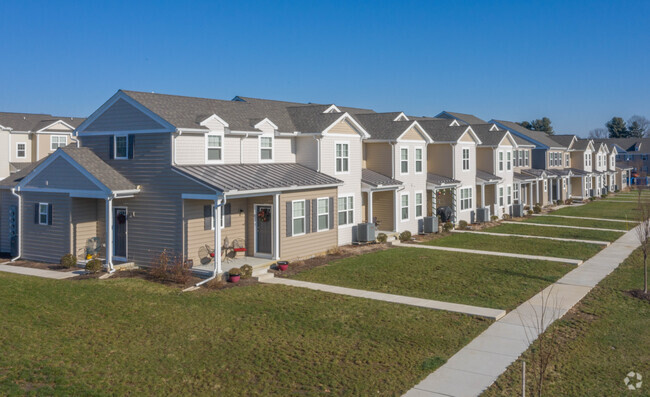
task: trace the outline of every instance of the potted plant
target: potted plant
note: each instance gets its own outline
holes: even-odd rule
[[[288,269],[289,263],[286,261],[278,261],[277,263],[277,267],[282,271],[286,271]]]
[[[228,271],[229,279],[230,282],[235,283],[239,282],[239,281],[241,277],[241,271],[239,268],[235,267],[234,267]]]

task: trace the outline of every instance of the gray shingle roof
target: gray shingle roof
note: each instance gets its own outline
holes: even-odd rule
[[[502,180],[503,179],[495,175],[485,171],[477,169],[476,172],[476,182],[479,184],[487,183],[492,182],[497,182]]]
[[[592,139],[596,143],[605,142],[605,143],[617,145],[626,151],[633,151],[638,150],[637,154],[638,153],[650,153],[650,138],[609,138],[605,139]]]
[[[484,124],[487,122],[473,115],[455,112],[444,111],[435,117],[453,118],[465,123],[466,124]]]
[[[31,163],[25,167],[14,173],[9,175],[9,176],[2,180],[0,180],[0,188],[5,188],[3,189],[11,188],[15,186],[19,183],[37,166],[44,161],[47,157],[37,162]]]
[[[540,177],[544,174],[548,174],[548,172],[547,171],[543,169],[530,168],[528,169],[522,169],[521,172],[522,174],[527,175],[525,174],[530,175],[536,177]]]
[[[573,149],[576,150],[582,151],[586,150],[591,140],[587,139],[578,139],[574,144]]]
[[[513,175],[514,180],[521,181],[526,182],[524,181],[529,181],[534,180],[537,178],[529,174],[514,172]]]
[[[493,124],[475,124],[471,126],[473,130],[482,142],[479,146],[497,146],[503,139],[508,133],[507,130],[501,130],[493,131],[489,130],[493,127]]]
[[[15,131],[37,131],[54,123],[59,120],[65,122],[75,128],[82,123],[86,119],[78,117],[73,117],[55,116],[46,114],[0,112],[0,126],[10,128]]]
[[[451,185],[460,184],[460,181],[456,180],[452,178],[432,173],[427,173],[427,183],[431,183],[431,184],[440,186],[443,185]]]
[[[537,131],[529,130],[514,122],[501,120],[491,120],[493,121],[509,129],[509,130],[516,131],[542,144],[551,148],[566,148],[566,146],[554,141],[549,135],[541,131]]]
[[[575,168],[570,168],[570,169],[573,174],[578,176],[589,175],[590,173],[583,170],[582,170]]]
[[[273,163],[271,164],[235,164],[176,166],[174,168],[223,192],[238,192],[258,190],[275,189],[281,190],[291,188],[307,188],[315,186],[334,186],[343,183],[342,181],[299,164],[293,163]]]
[[[569,148],[573,140],[577,136],[568,134],[563,134],[565,135],[553,135],[553,141],[554,141],[560,144],[565,147]]]
[[[513,138],[517,144],[518,147],[530,147],[532,148],[536,146],[531,142],[524,139],[516,135],[512,134]]]
[[[69,145],[65,147],[57,149],[63,151],[86,170],[90,173],[113,192],[120,191],[135,190],[137,186],[101,159],[91,149],[84,147],[77,147],[73,145]]]
[[[362,171],[362,182],[374,187],[383,186],[398,186],[403,184],[401,181],[393,179],[390,177],[382,174],[375,171],[363,168]]]
[[[371,136],[371,139],[386,140],[395,140],[401,135],[412,125],[414,121],[393,121],[401,112],[392,112],[390,113],[377,113],[355,114],[355,118]]]
[[[466,130],[468,129],[468,125],[454,126],[449,126],[446,120],[419,120],[418,122],[421,126],[434,142],[457,142]]]
[[[26,167],[27,167],[33,163],[30,162],[11,162],[10,164],[9,162],[10,168],[10,172],[13,173],[17,172]]]

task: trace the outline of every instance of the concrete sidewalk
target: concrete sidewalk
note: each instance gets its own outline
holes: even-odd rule
[[[612,219],[601,218],[589,217],[569,216],[563,215],[541,214],[533,214],[533,216],[540,216],[557,217],[559,218],[578,219],[592,220],[599,221],[620,222],[627,223],[631,223],[628,220]],[[636,222],[631,222],[634,223],[638,223]]]
[[[454,233],[465,233],[482,234],[495,236],[508,237],[512,237],[531,238],[551,240],[569,242],[575,242],[591,244],[602,245],[608,246],[611,243],[607,241],[589,240],[585,240],[568,238],[564,238],[543,236],[524,235],[518,234],[497,233],[491,232],[486,232],[471,230],[458,230],[452,229],[451,232]]]
[[[480,307],[446,302],[391,294],[361,290],[324,284],[303,281],[276,277],[262,280],[259,282],[270,284],[279,284],[288,286],[304,288],[337,294],[401,304],[414,306],[437,310],[441,310],[479,316],[497,320],[505,316],[505,310]]]
[[[4,263],[0,264],[0,272],[4,272],[45,278],[54,279],[65,279],[74,277],[85,273],[85,270],[67,271],[56,271],[24,267],[10,265],[4,264],[9,262]]]
[[[541,329],[542,333],[555,319],[561,317],[577,303],[604,278],[619,266],[639,245],[635,230],[633,229],[577,268],[568,273],[555,283],[494,323],[485,331],[453,356],[442,366],[405,394],[405,396],[478,396],[486,389],[524,352],[538,335],[538,328],[532,326],[537,320],[535,313],[541,310],[542,295],[551,297],[549,302],[558,303],[558,317],[548,317]]]
[[[598,228],[591,227],[573,226],[566,225],[546,224],[537,223],[529,222],[507,221],[502,221],[501,224],[510,224],[527,225],[543,227],[569,228],[570,229],[592,230],[599,231],[612,231],[616,232],[625,233],[625,230],[616,229]]]

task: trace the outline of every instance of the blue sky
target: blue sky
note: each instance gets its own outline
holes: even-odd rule
[[[87,116],[120,88],[183,95],[229,99],[237,95],[305,102],[334,103],[385,111],[402,110],[413,115],[434,115],[443,110],[471,113],[486,119],[497,118],[519,121],[549,116],[558,132],[584,134],[616,115],[626,118],[636,113],[650,118],[650,29],[647,22],[650,1],[571,1],[336,2],[158,1],[63,2],[1,1],[0,50],[0,111],[33,112]]]

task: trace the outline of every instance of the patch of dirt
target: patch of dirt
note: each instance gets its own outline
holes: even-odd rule
[[[58,264],[38,262],[29,261],[21,260],[17,260],[19,261],[11,262],[7,263],[7,265],[40,269],[67,272],[78,270],[78,268],[67,268],[62,266]]]
[[[634,298],[643,300],[647,302],[650,302],[650,292],[646,293],[645,294],[643,290],[631,290],[623,292],[625,293],[625,294]]]
[[[245,287],[253,285],[259,284],[256,278],[252,278],[245,279],[241,278],[239,282],[235,283],[228,282],[222,279],[215,279],[203,285],[203,287],[212,290],[220,290],[232,288]]]

